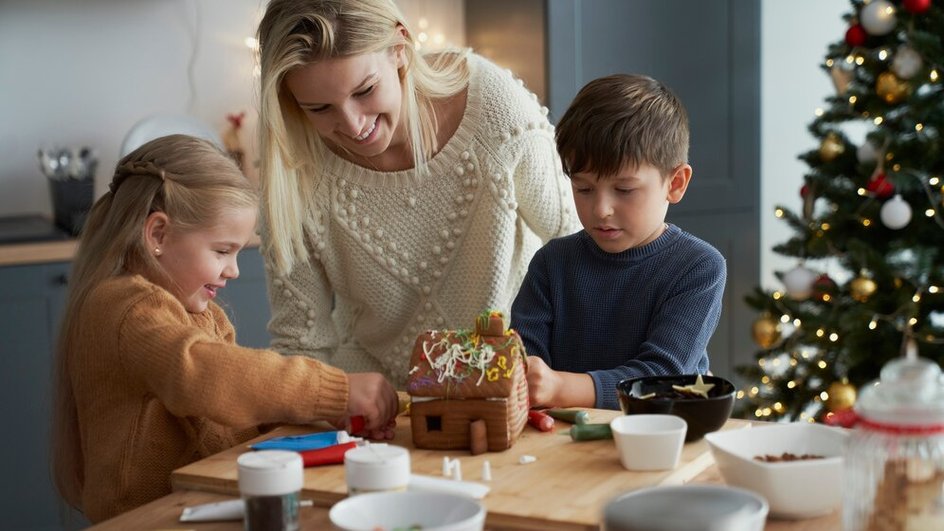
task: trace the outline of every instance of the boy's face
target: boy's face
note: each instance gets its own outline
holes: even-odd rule
[[[598,175],[592,172],[578,172],[571,175],[576,210],[582,226],[604,252],[617,253],[650,243],[662,234],[665,227],[664,222],[669,204],[681,201],[691,177],[692,169],[687,163],[675,168],[669,178],[664,179],[658,169],[648,164],[640,164],[637,168],[625,167],[614,176],[604,176],[598,179]]]

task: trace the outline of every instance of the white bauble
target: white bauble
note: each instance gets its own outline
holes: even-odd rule
[[[889,2],[885,0],[874,0],[862,8],[859,19],[862,26],[870,35],[877,36],[885,35],[892,31],[897,23],[897,19],[894,6]]]
[[[910,205],[902,199],[902,197],[897,193],[893,198],[885,202],[880,211],[880,218],[883,224],[890,229],[897,230],[906,227],[912,218],[912,211]]]
[[[815,272],[805,267],[802,264],[786,272],[783,276],[782,280],[789,296],[796,300],[803,300],[808,298],[811,294],[813,285],[819,275]]]
[[[923,60],[920,54],[911,48],[906,46],[901,46],[895,53],[894,57],[890,66],[891,69],[895,75],[902,79],[910,79],[920,72],[923,66]]]
[[[877,162],[879,155],[879,151],[873,143],[867,140],[865,140],[857,149],[856,153],[858,161],[863,164],[869,164]]]

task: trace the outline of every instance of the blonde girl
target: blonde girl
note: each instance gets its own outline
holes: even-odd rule
[[[532,255],[545,240],[578,230],[568,183],[561,170],[545,108],[510,73],[466,49],[427,55],[418,54],[412,32],[393,0],[271,0],[258,29],[261,54],[260,167],[262,194],[263,252],[269,271],[273,348],[285,354],[307,354],[350,371],[380,371],[398,385],[406,379],[411,347],[420,331],[465,325],[487,307],[508,310]]]
[[[370,430],[387,425],[396,413],[396,391],[378,374],[350,375],[314,360],[236,346],[234,328],[213,298],[239,274],[235,257],[253,236],[256,220],[256,193],[232,160],[207,141],[174,134],[147,143],[120,161],[107,191],[92,207],[73,265],[68,302],[59,341],[56,417],[54,424],[54,469],[57,486],[67,502],[81,509],[92,522],[103,520],[170,493],[170,471],[260,435],[257,426],[266,423],[311,423],[325,419],[342,426],[350,415],[365,415]]]

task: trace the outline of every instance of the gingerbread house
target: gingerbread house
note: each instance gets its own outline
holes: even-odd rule
[[[490,451],[500,451],[511,448],[527,422],[528,400],[525,351],[520,338],[514,330],[506,329],[501,312],[490,310],[479,315],[472,330],[426,331],[417,338],[411,357],[411,368],[407,383],[407,391],[411,398],[410,412],[414,445],[418,448],[441,450],[469,449],[474,454]]]

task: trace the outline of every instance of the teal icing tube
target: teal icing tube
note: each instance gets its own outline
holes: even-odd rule
[[[569,433],[573,441],[584,441],[604,439],[612,439],[612,433],[609,424],[576,424],[570,427]]]
[[[304,451],[324,448],[347,442],[354,440],[346,431],[329,431],[298,435],[275,437],[249,446],[254,450],[279,450]]]
[[[590,417],[587,411],[572,409],[549,409],[544,411],[553,418],[575,424],[588,424],[590,421]]]

